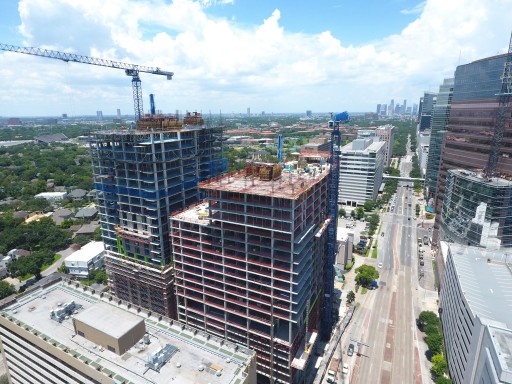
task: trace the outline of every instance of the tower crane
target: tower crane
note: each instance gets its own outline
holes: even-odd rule
[[[137,121],[144,113],[143,107],[141,83],[139,75],[140,72],[166,76],[167,80],[171,80],[174,74],[173,72],[164,71],[157,67],[152,67],[142,66],[114,61],[106,59],[101,59],[77,54],[61,52],[47,49],[32,47],[22,47],[0,43],[0,49],[6,51],[31,55],[60,60],[66,62],[73,62],[100,66],[124,70],[126,75],[132,77],[132,86],[134,103],[135,117]]]
[[[329,221],[327,225],[325,254],[324,261],[324,295],[322,319],[322,336],[326,341],[330,337],[333,325],[332,306],[334,290],[334,266],[337,249],[337,229],[338,209],[340,158],[341,134],[339,128],[341,123],[345,123],[349,121],[349,115],[347,111],[331,116],[328,126],[332,129],[331,136],[330,159],[330,171],[328,181],[328,211],[327,213]]]

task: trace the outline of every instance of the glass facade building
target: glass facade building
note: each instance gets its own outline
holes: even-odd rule
[[[493,249],[512,246],[512,181],[498,178],[486,178],[476,173],[463,170],[449,170],[446,182],[446,187],[441,216],[441,225],[440,232],[441,240]]]
[[[481,173],[487,166],[496,124],[498,102],[497,95],[501,89],[501,78],[507,55],[499,55],[480,60],[464,65],[458,66],[455,73],[452,101],[441,154],[435,200],[436,222],[433,237],[434,244],[438,242],[441,214],[446,192],[448,170],[453,169],[461,169]],[[496,175],[507,180],[512,180],[512,118],[509,112],[504,123],[504,133],[500,149],[499,158],[496,170]]]
[[[425,195],[431,198],[435,196],[439,170],[441,150],[451,105],[452,100],[454,79],[450,78],[444,80],[443,84],[440,87],[435,106],[434,105],[431,127],[431,131],[429,149],[429,153],[426,170],[425,181],[425,185],[426,191]]]

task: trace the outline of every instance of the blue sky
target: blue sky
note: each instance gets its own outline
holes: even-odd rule
[[[145,108],[149,107],[148,94],[154,92],[158,109],[168,113],[176,111],[245,112],[249,106],[253,113],[281,112],[374,111],[377,103],[408,99],[408,106],[418,102],[424,91],[437,91],[444,78],[452,76],[457,65],[504,52],[508,46],[512,0],[390,0],[386,1],[322,0],[317,1],[293,0],[87,0],[9,0],[4,2],[0,16],[0,43],[40,47],[161,68],[176,73],[172,81],[149,74],[141,74]],[[130,79],[121,71],[87,65],[69,63],[0,51],[0,116],[69,115],[94,114],[101,109],[105,115],[115,114],[117,107],[123,113],[132,114],[133,108]]]

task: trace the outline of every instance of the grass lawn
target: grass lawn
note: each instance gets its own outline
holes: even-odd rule
[[[367,288],[366,287],[362,287],[361,290],[361,294],[366,294],[367,292]]]
[[[371,257],[374,259],[378,258],[377,257],[377,242],[376,240],[374,247],[374,249],[373,249]]]

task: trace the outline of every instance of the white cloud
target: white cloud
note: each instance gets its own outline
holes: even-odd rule
[[[413,7],[412,8],[404,9],[400,12],[403,14],[420,14],[423,10],[427,2],[426,1],[422,1]]]
[[[457,64],[493,55],[507,47],[509,32],[508,15],[512,14],[512,2],[505,0],[426,0],[418,18],[400,33],[363,46],[344,45],[328,31],[310,34],[288,32],[280,22],[282,12],[277,8],[259,25],[244,27],[227,19],[214,18],[208,15],[208,7],[228,4],[232,1],[186,0],[163,1],[91,0],[82,3],[74,0],[21,0],[19,6],[21,21],[20,30],[28,46],[41,46],[143,65],[154,66],[176,72],[173,81],[147,74],[141,74],[146,107],[148,93],[156,93],[157,108],[170,112],[181,110],[244,111],[248,106],[254,111],[333,111],[340,110],[363,111],[374,110],[374,104],[407,98],[409,105],[418,101],[424,90],[437,90],[444,77],[452,76]],[[71,114],[92,113],[100,109],[112,115],[119,106],[124,114],[132,111],[130,80],[120,71],[77,64],[65,64],[55,61],[0,53],[0,77],[12,80],[0,90],[0,115],[59,114],[66,111]]]

